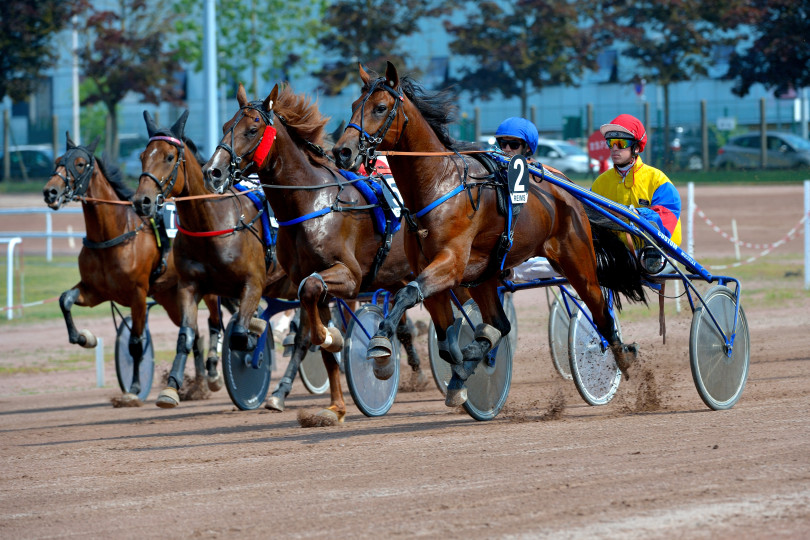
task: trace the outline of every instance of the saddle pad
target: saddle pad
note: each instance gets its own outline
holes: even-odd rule
[[[385,196],[381,184],[372,177],[362,177],[350,171],[344,170],[340,170],[341,175],[348,180],[357,180],[354,184],[370,205],[379,205],[372,209],[372,214],[376,230],[381,234],[394,233],[398,231],[401,225],[401,220],[397,213],[392,209]],[[388,220],[391,224],[391,231],[386,231],[386,223]]]
[[[260,191],[250,191],[246,195],[254,204],[258,211],[265,210],[261,217],[261,221],[266,245],[275,245],[278,226],[270,206],[267,202],[264,193]],[[238,183],[234,185],[235,189],[241,192],[248,191],[256,187],[256,185],[248,181]]]

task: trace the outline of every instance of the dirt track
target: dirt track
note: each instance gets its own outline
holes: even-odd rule
[[[161,410],[153,405],[159,382],[143,408],[112,408],[109,400],[118,394],[113,367],[108,361],[105,388],[96,389],[92,359],[74,371],[0,373],[0,456],[0,529],[4,538],[100,537],[145,538],[383,537],[716,538],[806,538],[810,527],[810,335],[810,299],[795,276],[796,298],[745,306],[751,337],[751,372],[742,399],[731,411],[711,412],[700,400],[690,376],[688,349],[690,313],[668,313],[667,346],[661,344],[654,312],[622,321],[623,335],[641,345],[642,362],[636,376],[622,384],[615,400],[602,408],[585,406],[572,384],[556,375],[548,356],[546,296],[540,291],[524,291],[515,296],[520,328],[511,392],[505,409],[493,422],[474,422],[466,413],[447,409],[433,384],[418,392],[401,392],[391,411],[382,418],[364,418],[345,391],[349,412],[344,426],[301,429],[296,416],[327,404],[324,396],[309,396],[297,380],[286,412],[236,411],[224,390],[205,401],[184,402],[177,410]],[[802,217],[801,186],[793,188],[702,189],[696,194],[699,207],[715,221],[737,219],[741,239],[754,243],[775,242]],[[0,367],[56,361],[69,350],[62,321],[23,326],[0,326]],[[733,255],[733,246],[696,219],[696,258]],[[801,270],[801,239],[776,249],[775,255],[787,258],[785,273]],[[177,332],[158,317],[150,321],[154,340],[171,352]],[[114,330],[107,317],[76,317],[112,344]],[[768,283],[748,279],[742,291],[757,291]],[[417,339],[426,366],[424,336]],[[159,355],[159,371],[172,357]],[[743,249],[743,259],[757,252]]]

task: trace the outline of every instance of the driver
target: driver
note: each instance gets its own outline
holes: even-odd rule
[[[503,121],[497,129],[495,136],[498,147],[506,156],[510,158],[515,155],[520,154],[524,155],[528,159],[535,153],[539,138],[539,134],[535,125],[530,121],[524,118],[518,117],[510,117]]]
[[[628,114],[621,114],[611,122],[601,126],[600,131],[605,138],[614,166],[598,176],[591,187],[592,191],[622,205],[631,206],[637,211],[639,215],[663,232],[667,234],[676,245],[680,245],[682,239],[680,218],[681,210],[681,201],[679,193],[668,177],[661,171],[642,162],[639,153],[645,149],[647,136],[644,126],[638,119]]]

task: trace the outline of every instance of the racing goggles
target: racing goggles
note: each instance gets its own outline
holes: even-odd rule
[[[500,138],[496,140],[498,145],[501,150],[505,150],[508,148],[512,150],[518,150],[524,143],[523,141],[514,139],[504,139]]]
[[[629,139],[609,138],[606,141],[607,147],[610,149],[616,148],[621,149],[626,149],[632,146],[634,141]]]

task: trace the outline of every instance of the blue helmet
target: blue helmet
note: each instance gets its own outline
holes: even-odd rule
[[[499,126],[495,135],[497,137],[506,136],[515,137],[524,140],[527,144],[531,154],[535,154],[539,138],[539,134],[535,125],[530,121],[524,118],[518,117],[510,117],[503,121]]]

